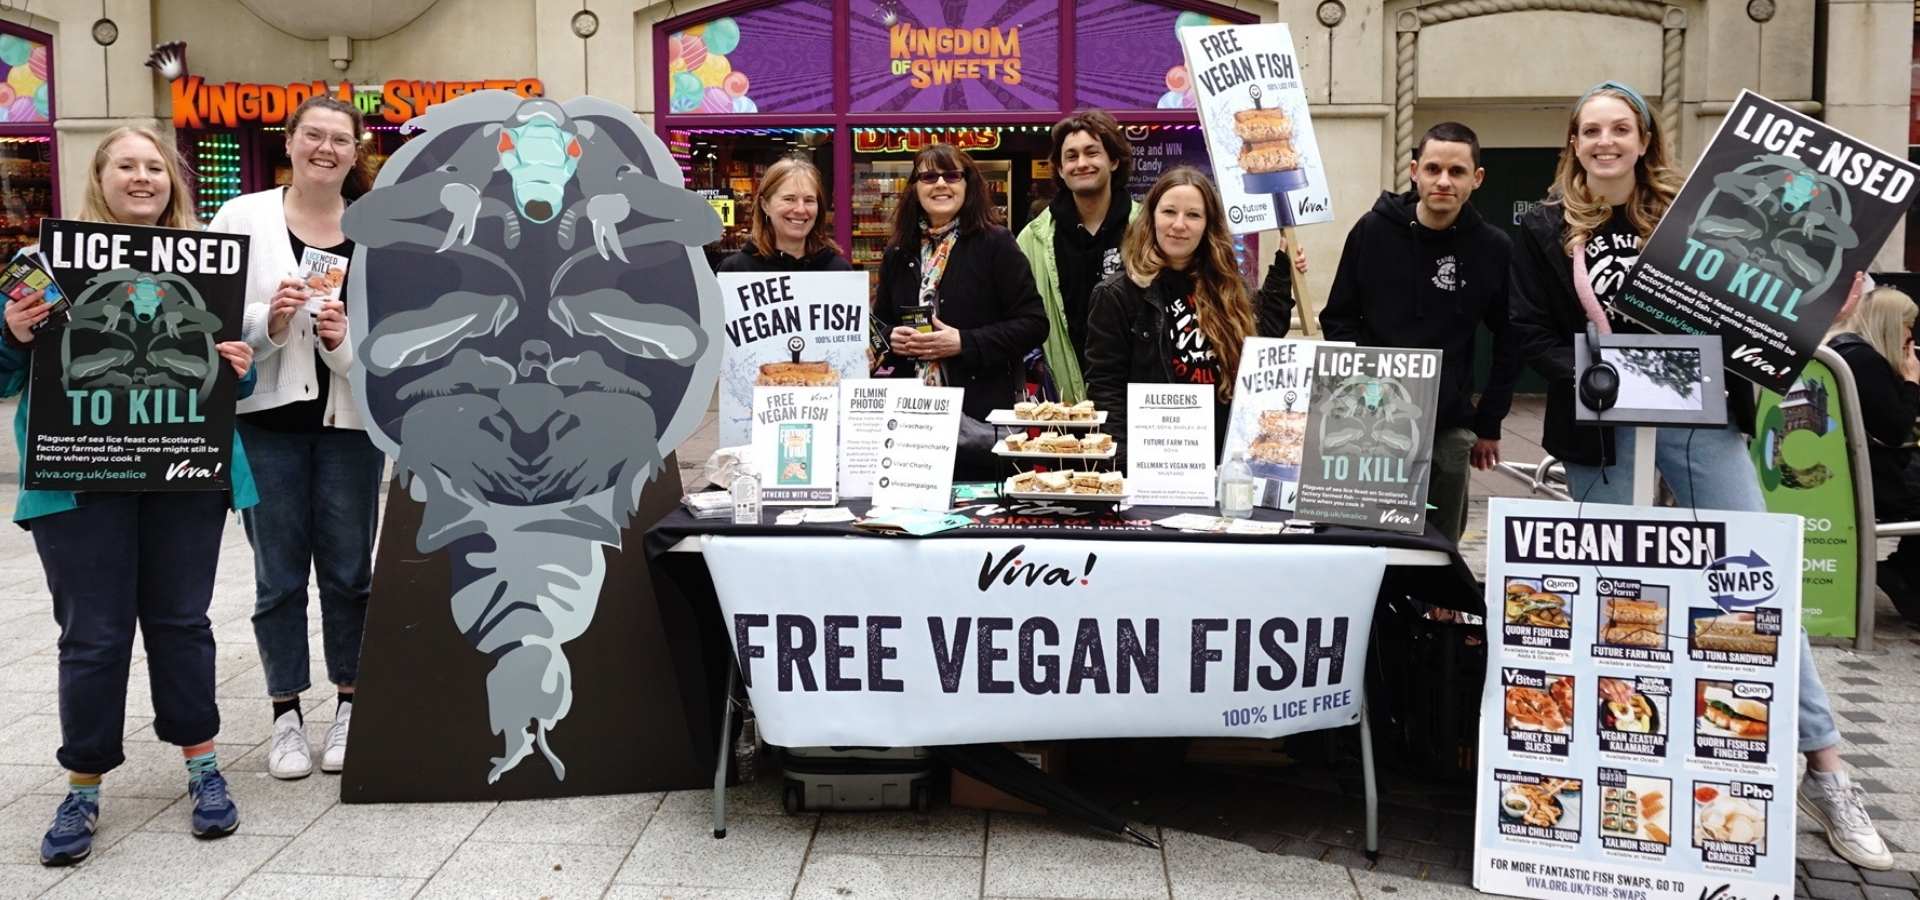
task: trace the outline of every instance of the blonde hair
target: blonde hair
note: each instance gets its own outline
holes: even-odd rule
[[[1857,334],[1897,370],[1905,356],[1905,344],[1911,334],[1916,317],[1920,317],[1920,307],[1906,294],[1891,287],[1879,287],[1868,293],[1848,316],[1835,322],[1826,337],[1847,333]]]
[[[1623,91],[1603,87],[1592,92],[1572,110],[1552,185],[1547,200],[1560,203],[1563,211],[1563,249],[1569,257],[1612,217],[1612,207],[1588,190],[1585,171],[1575,152],[1581,113],[1594,98],[1612,97],[1635,111],[1638,136],[1646,138],[1647,148],[1634,165],[1635,185],[1625,208],[1629,224],[1644,242],[1667,211],[1684,180],[1671,164],[1672,152],[1657,119],[1643,111],[1644,107]]]
[[[1191,301],[1200,329],[1220,362],[1220,377],[1216,389],[1219,400],[1230,400],[1244,339],[1256,333],[1255,313],[1250,295],[1235,262],[1232,240],[1226,226],[1223,203],[1213,182],[1196,168],[1182,166],[1163,174],[1148,192],[1142,206],[1143,214],[1134,218],[1123,239],[1122,256],[1129,277],[1145,288],[1167,265],[1158,246],[1154,223],[1158,204],[1169,190],[1183,186],[1195,188],[1202,198],[1206,222],[1202,239],[1190,262],[1188,272],[1195,284]]]
[[[111,130],[97,145],[90,169],[84,204],[79,218],[88,222],[117,223],[107,204],[102,178],[105,167],[111,162],[110,149],[119,140],[129,137],[140,137],[151,143],[162,158],[169,180],[169,202],[156,224],[160,226],[197,230],[203,227],[195,211],[189,170],[172,142],[164,140],[150,128],[128,125]]]
[[[824,249],[831,249],[836,253],[840,252],[839,246],[828,234],[826,228],[826,200],[821,171],[810,162],[796,157],[788,157],[775,162],[765,173],[755,193],[753,203],[753,217],[750,234],[754,247],[764,259],[774,257],[777,247],[777,235],[765,207],[767,200],[778,192],[787,180],[796,177],[805,177],[811,180],[820,202],[812,225],[805,239],[803,254],[808,257]]]

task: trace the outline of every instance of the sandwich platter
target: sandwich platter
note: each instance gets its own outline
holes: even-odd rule
[[[987,419],[988,424],[999,426],[1053,428],[1089,428],[1103,426],[1109,417],[1107,411],[1095,409],[1091,401],[1084,401],[1070,406],[1056,402],[1018,403],[1011,409],[999,409],[991,411]]]
[[[1081,472],[1064,471],[1045,473],[1025,472],[1008,478],[1002,485],[1001,497],[1011,499],[1103,504],[1123,502],[1129,498],[1128,488],[1124,479],[1119,473]],[[1073,490],[1076,475],[1084,487],[1098,485],[1099,492]],[[1049,476],[1065,476],[1065,486],[1049,490],[1042,486],[1058,484],[1061,479]]]
[[[1064,450],[1037,449],[1035,440],[1025,439],[1017,450],[1009,446],[1010,442],[1017,440],[1016,436],[1003,439],[995,444],[993,450],[995,454],[1003,457],[1023,459],[1057,459],[1072,458],[1098,460],[1112,460],[1117,452],[1117,446],[1110,440],[1106,441],[1103,449],[1090,451],[1084,449]]]

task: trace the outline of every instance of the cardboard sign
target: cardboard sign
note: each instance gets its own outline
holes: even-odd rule
[[[1474,887],[1489,893],[1538,898],[1632,895],[1659,900],[1791,896],[1794,888],[1795,814],[1801,537],[1796,516],[1549,502],[1496,498],[1489,502],[1487,604],[1488,673],[1483,692],[1475,825]]]
[[[1317,353],[1296,515],[1304,519],[1416,533],[1424,532],[1435,414],[1438,399],[1441,351],[1322,346]]]
[[[32,360],[25,486],[36,490],[141,491],[228,489],[238,377],[215,349],[219,342],[239,339],[248,254],[247,237],[207,232],[48,219],[42,222],[41,251],[55,280],[74,291],[67,323],[37,335]]]
[[[1152,506],[1212,506],[1215,498],[1215,469],[1212,457],[1214,442],[1214,387],[1209,385],[1128,384],[1127,479],[1133,501]]]
[[[1749,91],[1741,92],[1677,197],[1643,248],[1620,293],[1619,310],[1659,333],[1720,335],[1724,339],[1728,371],[1778,393],[1786,390],[1802,370],[1842,305],[1857,271],[1864,271],[1912,202],[1920,167]]]
[[[1212,163],[1214,179],[1221,190],[1230,232],[1240,234],[1333,220],[1328,180],[1317,146],[1299,66],[1288,25],[1278,23],[1208,27],[1188,26],[1178,31]]]
[[[1228,429],[1220,461],[1223,465],[1233,452],[1241,452],[1256,483],[1256,506],[1291,510],[1295,508],[1311,397],[1314,350],[1321,346],[1351,346],[1345,342],[1322,342],[1256,337],[1248,337],[1244,343],[1230,410]]]
[[[736,446],[750,441],[754,386],[815,387],[836,385],[843,379],[867,377],[868,280],[862,272],[718,273],[725,314],[719,411],[719,446]]]
[[[939,511],[950,509],[954,466],[964,392],[961,388],[936,387],[903,381],[890,388],[879,462],[872,493],[874,506]]]
[[[762,502],[766,505],[831,505],[836,501],[837,455],[837,431],[840,413],[838,388],[789,388],[755,387],[753,394],[753,457],[761,482]]]

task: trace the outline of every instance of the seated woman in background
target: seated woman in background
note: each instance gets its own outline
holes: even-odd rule
[[[1855,382],[1864,429],[1869,437],[1868,449],[1876,519],[1882,522],[1920,520],[1920,496],[1907,481],[1913,458],[1913,433],[1920,410],[1920,360],[1915,353],[1913,327],[1920,308],[1905,293],[1884,286],[1871,291],[1851,313],[1834,322],[1825,342],[1846,361]],[[1920,593],[1920,536],[1901,537],[1898,548],[1878,568],[1877,583],[1907,620],[1920,622]]]
[[[1249,336],[1284,337],[1289,329],[1293,305],[1289,280],[1271,278],[1255,298],[1239,273],[1219,191],[1208,177],[1192,167],[1180,167],[1163,174],[1146,195],[1143,214],[1132,221],[1122,245],[1123,270],[1094,288],[1089,301],[1085,374],[1088,397],[1109,414],[1107,425],[1125,454],[1127,384],[1160,383],[1212,385],[1215,390],[1215,458],[1225,439],[1233,382],[1244,340]],[[1283,257],[1273,267],[1285,271],[1287,264]]]

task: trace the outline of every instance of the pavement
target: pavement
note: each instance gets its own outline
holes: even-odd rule
[[[729,838],[711,839],[706,791],[538,801],[425,805],[343,805],[332,775],[282,783],[264,772],[270,713],[249,619],[253,595],[251,556],[236,518],[225,532],[212,607],[224,725],[218,749],[242,815],[238,834],[209,843],[188,835],[185,778],[178,751],[153,736],[145,653],[136,643],[126,718],[128,763],[106,777],[95,855],[77,868],[47,869],[37,864],[37,843],[66,787],[54,759],[59,738],[54,624],[47,589],[28,532],[0,527],[0,897],[582,897],[735,900],[818,898],[1415,898],[1469,896],[1471,784],[1382,747],[1383,847],[1378,863],[1360,853],[1360,794],[1351,733],[1329,733],[1281,742],[1238,742],[1225,763],[1181,742],[1081,742],[1070,750],[1075,783],[1161,838],[1160,850],[1145,849],[1053,818],[937,806],[931,813],[782,815],[777,772],[731,790]],[[1902,871],[1865,874],[1838,860],[1808,822],[1800,822],[1801,897],[1920,899],[1920,710],[1898,699],[1920,682],[1920,634],[1883,605],[1875,654],[1816,648],[1854,765]],[[1484,497],[1525,495],[1525,487],[1504,476],[1479,474],[1466,554],[1477,569],[1484,559]],[[1508,423],[1507,457],[1537,461],[1540,402],[1522,399]],[[0,442],[0,508],[12,509],[19,466],[11,441]],[[683,449],[683,472],[692,482],[715,439],[711,419]],[[305,710],[311,739],[317,744],[333,715],[332,697],[310,697]],[[315,683],[324,683],[315,613]]]

